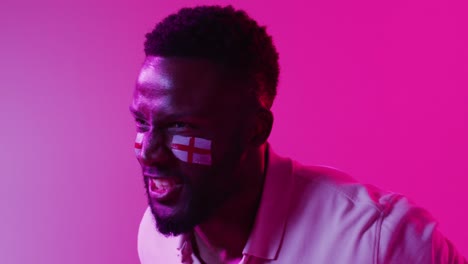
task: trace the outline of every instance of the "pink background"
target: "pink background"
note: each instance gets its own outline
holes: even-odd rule
[[[206,3],[226,4],[228,1],[76,1],[48,0],[27,2],[3,0],[0,4],[0,113],[1,120],[0,155],[0,263],[81,263],[137,263],[136,238],[139,221],[145,206],[143,185],[132,147],[135,131],[128,107],[136,75],[143,58],[143,35],[165,16],[183,6]],[[273,108],[276,119],[271,141],[277,152],[296,158],[304,163],[332,165],[350,173],[359,180],[393,191],[404,193],[439,219],[441,228],[464,255],[468,257],[468,221],[466,188],[468,181],[468,38],[467,1],[351,1],[329,0],[307,1],[244,1],[229,2],[245,9],[262,24],[267,24],[280,53],[281,74],[278,98]]]

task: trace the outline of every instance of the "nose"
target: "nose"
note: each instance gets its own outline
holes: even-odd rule
[[[167,137],[158,131],[153,130],[144,133],[141,146],[141,150],[137,158],[141,164],[150,167],[154,167],[161,168],[170,165],[171,159],[171,152],[168,146]]]

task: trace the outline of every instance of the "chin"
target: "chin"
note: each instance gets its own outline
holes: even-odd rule
[[[148,195],[149,206],[156,221],[156,227],[161,234],[168,236],[175,236],[186,233],[190,232],[199,222],[200,218],[198,207],[193,204],[193,199],[189,199],[189,195],[186,194],[185,197],[181,197],[177,203],[169,205],[162,204],[152,200]]]
[[[216,210],[217,206],[210,206],[211,204],[207,201],[202,203],[202,200],[194,201],[197,199],[182,199],[189,202],[170,207],[162,205],[150,203],[150,207],[156,222],[156,227],[161,234],[168,236],[175,236],[191,232],[194,228],[196,226],[208,219]]]

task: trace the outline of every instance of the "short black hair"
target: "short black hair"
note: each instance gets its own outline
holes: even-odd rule
[[[267,34],[265,26],[260,26],[242,10],[236,10],[231,6],[222,7],[217,6],[199,6],[191,8],[182,8],[176,13],[170,15],[157,24],[151,32],[147,33],[144,48],[146,56],[177,57],[202,58],[215,62],[241,73],[246,79],[255,81],[255,94],[260,103],[269,109],[276,95],[279,73],[278,54],[272,40],[271,36]]]

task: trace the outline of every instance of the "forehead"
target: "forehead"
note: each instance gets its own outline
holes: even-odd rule
[[[198,59],[175,58],[147,57],[139,73],[135,89],[133,101],[133,108],[149,111],[187,112],[207,113],[217,109],[218,111],[233,103],[239,98],[239,94],[228,79],[225,71],[221,69],[215,64],[209,61]]]

